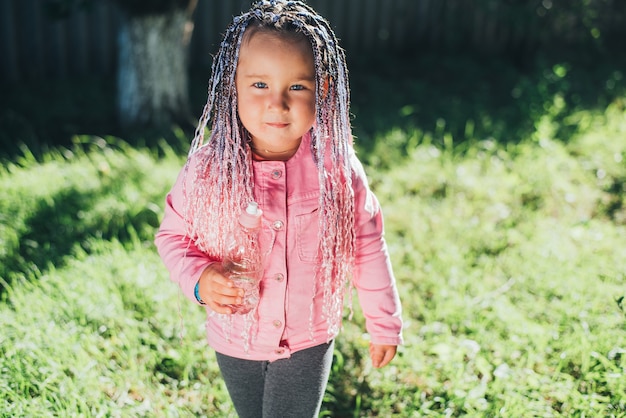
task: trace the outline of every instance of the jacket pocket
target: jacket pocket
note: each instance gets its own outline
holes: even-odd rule
[[[318,208],[316,207],[309,212],[295,216],[296,228],[296,242],[297,250],[300,261],[309,263],[313,263],[319,260],[318,248],[319,214]]]

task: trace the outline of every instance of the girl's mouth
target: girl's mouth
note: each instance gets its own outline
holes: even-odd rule
[[[265,125],[275,128],[284,128],[288,126],[289,125],[288,123],[276,122],[269,122]]]

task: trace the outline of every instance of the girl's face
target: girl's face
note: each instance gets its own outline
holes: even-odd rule
[[[312,127],[315,120],[315,110],[316,87],[314,61],[312,50],[307,40],[296,40],[272,33],[256,32],[241,45],[236,75],[236,86],[238,98],[238,113],[241,121],[251,136],[251,146],[255,154],[263,159],[288,160],[297,150],[303,135]]]

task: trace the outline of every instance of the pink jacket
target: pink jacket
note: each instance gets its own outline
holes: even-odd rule
[[[306,135],[295,155],[287,161],[254,161],[255,197],[263,211],[264,228],[271,228],[275,236],[266,265],[261,287],[261,298],[258,309],[258,332],[252,336],[247,353],[241,335],[244,325],[241,315],[233,315],[233,327],[228,340],[222,321],[207,308],[207,334],[209,345],[219,352],[230,356],[253,360],[273,360],[289,357],[291,353],[326,342],[329,338],[326,321],[321,317],[323,295],[320,288],[312,302],[312,281],[315,275],[316,263],[319,188],[317,178],[317,171],[310,148],[310,136]],[[398,345],[402,343],[401,307],[383,233],[383,218],[377,199],[370,190],[361,164],[355,155],[353,161],[353,186],[355,193],[355,223],[357,231],[356,263],[353,280],[372,342],[376,344]],[[165,215],[155,240],[158,251],[170,273],[171,279],[179,284],[182,292],[195,303],[194,287],[202,272],[213,260],[195,246],[185,234],[185,224],[183,218],[183,182],[185,178],[181,173],[166,199]],[[187,177],[189,191],[195,160],[192,155]],[[310,329],[310,308],[314,313],[313,330]]]

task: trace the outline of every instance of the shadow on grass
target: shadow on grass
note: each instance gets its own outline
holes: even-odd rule
[[[107,209],[106,205],[96,208],[101,200],[115,194],[114,186],[108,186],[85,192],[72,188],[66,189],[57,194],[39,200],[29,209],[31,213],[24,220],[14,241],[15,245],[5,248],[0,259],[0,275],[9,286],[18,274],[29,278],[33,274],[44,272],[52,266],[62,266],[66,257],[71,256],[77,244],[86,252],[90,251],[89,239],[94,238],[107,240],[116,239],[123,243],[138,238],[142,240],[151,240],[153,232],[158,225],[158,215],[150,208],[136,208],[126,204],[122,210],[117,206]],[[0,282],[0,295],[6,290]]]
[[[380,139],[393,128],[410,132],[417,130],[431,138],[434,144],[444,146],[444,135],[450,135],[455,145],[467,141],[489,139],[502,143],[515,143],[529,138],[537,130],[538,124],[547,116],[554,125],[554,138],[565,142],[577,131],[577,126],[568,120],[568,116],[580,110],[604,110],[607,105],[626,95],[626,57],[620,54],[565,50],[545,53],[525,62],[523,66],[506,57],[483,57],[463,53],[451,54],[423,53],[413,54],[404,59],[389,57],[370,57],[353,60],[351,74],[353,123],[357,146],[367,156],[381,146]],[[392,143],[393,148],[408,145]]]
[[[73,138],[80,135],[123,138],[124,142],[137,147],[148,147],[158,151],[157,142],[165,138],[175,151],[186,152],[181,146],[180,137],[172,132],[171,126],[150,129],[122,130],[116,120],[115,101],[115,83],[113,77],[86,77],[72,80],[36,80],[13,85],[4,85],[0,83],[0,160],[14,160],[23,154],[22,148],[26,147],[35,157],[39,157],[51,149],[59,147],[73,147]],[[191,122],[182,127],[191,139],[194,127]],[[201,112],[202,108],[195,107]]]

